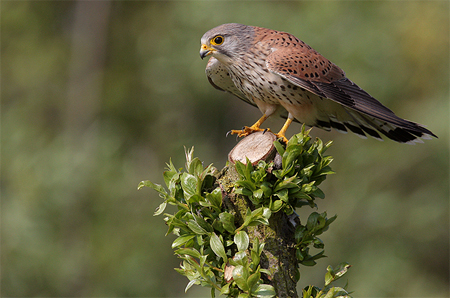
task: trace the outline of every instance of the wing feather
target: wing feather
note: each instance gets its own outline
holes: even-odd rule
[[[353,127],[351,123],[345,124],[346,119],[329,120],[330,125],[324,125],[323,120],[320,126],[325,127],[333,127],[343,131],[343,125],[361,136],[361,130],[376,138],[380,138],[378,134],[374,129],[391,139],[405,143],[413,141],[418,137],[426,138],[430,136],[436,137],[432,132],[418,124],[399,117],[357,85],[347,78],[342,70],[308,46],[300,47],[280,48],[274,50],[266,59],[266,65],[269,71],[279,75],[291,83],[300,87],[320,97],[329,99],[343,106],[351,114],[354,121],[360,128]],[[355,117],[358,112],[361,116]]]

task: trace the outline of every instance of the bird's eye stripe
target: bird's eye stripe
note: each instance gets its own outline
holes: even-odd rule
[[[214,37],[211,41],[211,44],[215,45],[219,45],[223,43],[224,39],[222,36],[218,36]]]

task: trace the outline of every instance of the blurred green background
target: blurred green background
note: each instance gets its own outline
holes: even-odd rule
[[[150,189],[135,190],[141,179],[163,184],[162,172],[170,157],[178,168],[184,165],[184,147],[195,146],[195,154],[206,164],[213,163],[219,169],[225,165],[227,154],[237,142],[234,136],[224,136],[228,130],[251,124],[261,116],[258,110],[211,87],[204,74],[206,62],[199,59],[200,37],[208,30],[222,23],[237,22],[291,32],[346,71],[347,76],[402,117],[424,124],[440,137],[415,146],[403,145],[389,141],[363,140],[355,136],[313,129],[312,135],[335,142],[328,152],[335,160],[332,165],[335,172],[322,186],[327,198],[319,203],[319,210],[339,217],[323,237],[328,258],[321,259],[315,267],[302,267],[299,289],[311,283],[322,287],[326,266],[346,261],[353,265],[347,277],[355,297],[449,297],[449,2],[443,1],[240,1],[1,1],[1,135],[2,139],[1,206],[1,296],[92,297],[208,297],[209,291],[196,286],[183,294],[187,280],[172,269],[180,264],[171,250],[172,235],[165,237],[166,228],[162,217],[151,216],[161,199]],[[282,125],[282,119],[273,119],[265,124],[277,131]],[[300,124],[293,124],[288,131],[288,137],[300,130]],[[310,214],[311,210],[301,210],[300,215]]]

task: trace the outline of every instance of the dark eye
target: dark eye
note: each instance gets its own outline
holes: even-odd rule
[[[222,36],[216,36],[211,42],[211,44],[215,45],[219,45],[223,43],[224,39]]]

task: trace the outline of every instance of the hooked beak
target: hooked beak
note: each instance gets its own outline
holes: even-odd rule
[[[211,54],[212,54],[213,50],[214,51],[216,50],[212,48],[207,46],[208,45],[202,44],[201,46],[200,55],[201,59],[202,59],[207,56]]]

